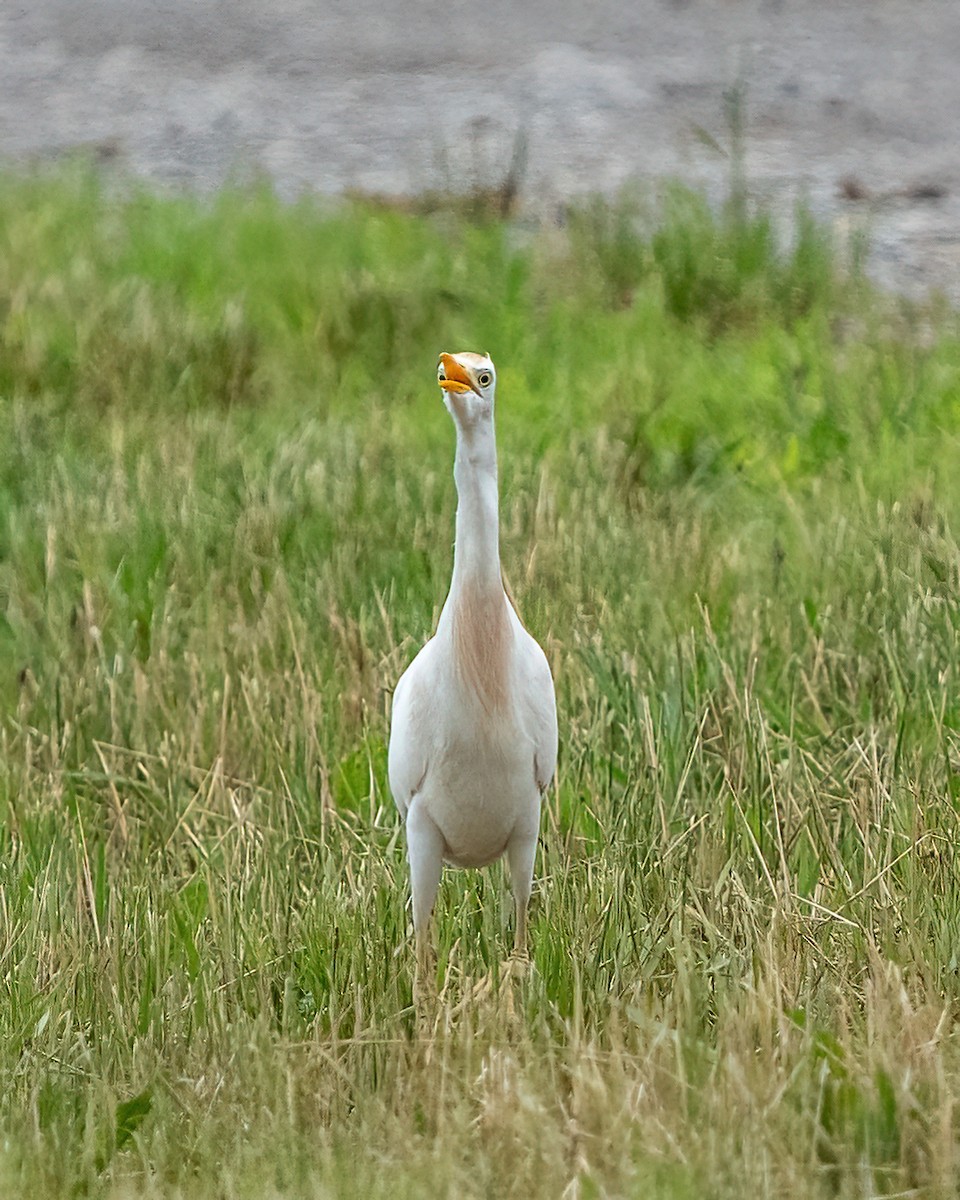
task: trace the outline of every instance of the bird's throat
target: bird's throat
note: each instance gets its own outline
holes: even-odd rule
[[[499,551],[497,463],[493,428],[491,423],[466,435],[458,429],[457,448],[454,471],[458,497],[454,562],[454,584],[460,579],[485,591],[502,591]]]
[[[486,436],[466,438],[459,432],[454,474],[458,493],[454,566],[449,602],[455,657],[459,676],[475,693],[489,713],[505,704],[507,689],[507,669],[511,630],[499,559],[497,467],[492,422]]]

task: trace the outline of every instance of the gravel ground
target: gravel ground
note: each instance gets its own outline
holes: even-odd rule
[[[638,3],[518,3],[513,0],[375,3],[371,0],[35,0],[30,5],[8,0],[0,12],[0,155],[15,163],[50,158],[81,145],[102,161],[166,187],[210,190],[238,173],[266,171],[285,196],[309,189],[331,194],[353,189],[395,194],[495,180],[505,171],[517,134],[522,131],[529,147],[521,199],[529,212],[550,215],[569,195],[673,175],[722,195],[729,167],[698,131],[730,144],[722,95],[737,79],[747,82],[747,171],[752,188],[784,215],[804,195],[819,215],[843,228],[866,223],[872,239],[871,271],[884,283],[914,295],[936,286],[960,302],[960,13],[956,0],[648,0]]]

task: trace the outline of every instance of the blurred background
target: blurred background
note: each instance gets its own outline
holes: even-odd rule
[[[960,26],[952,0],[750,0],[645,0],[641,3],[544,4],[474,3],[321,3],[316,0],[149,2],[145,0],[42,0],[4,5],[0,18],[0,155],[15,162],[52,159],[80,146],[105,165],[169,188],[209,191],[226,181],[264,172],[287,199],[305,191],[396,195],[507,184],[511,202],[530,216],[555,216],[562,201],[587,191],[611,192],[627,180],[675,177],[719,197],[729,174],[730,116],[723,95],[741,89],[746,173],[753,191],[788,215],[797,197],[808,200],[816,216],[841,225],[868,223],[872,273],[887,286],[916,295],[932,285],[960,296],[960,174],[957,127],[960,104]]]

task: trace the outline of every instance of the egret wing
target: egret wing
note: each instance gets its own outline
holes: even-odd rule
[[[526,706],[531,727],[530,731],[534,746],[534,770],[538,788],[543,791],[547,788],[555,772],[558,747],[558,731],[554,685],[548,662],[542,647],[527,633],[524,651],[527,688]]]
[[[388,775],[391,792],[401,814],[405,817],[412,799],[421,786],[427,770],[427,749],[429,742],[423,728],[423,677],[428,659],[425,652],[431,643],[427,643],[397,683],[393,697],[388,757]]]

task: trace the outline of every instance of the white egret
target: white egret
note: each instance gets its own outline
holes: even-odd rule
[[[544,651],[524,627],[503,587],[499,554],[497,461],[494,427],[495,366],[489,357],[473,353],[440,354],[438,381],[456,429],[455,480],[458,496],[452,583],[433,638],[424,645],[397,684],[393,699],[388,768],[391,791],[405,821],[419,974],[428,974],[433,960],[430,922],[444,862],[460,867],[484,867],[506,854],[515,904],[514,955],[523,958],[527,952],[527,916],[538,836],[541,798],[555,771],[558,738],[554,686]]]

